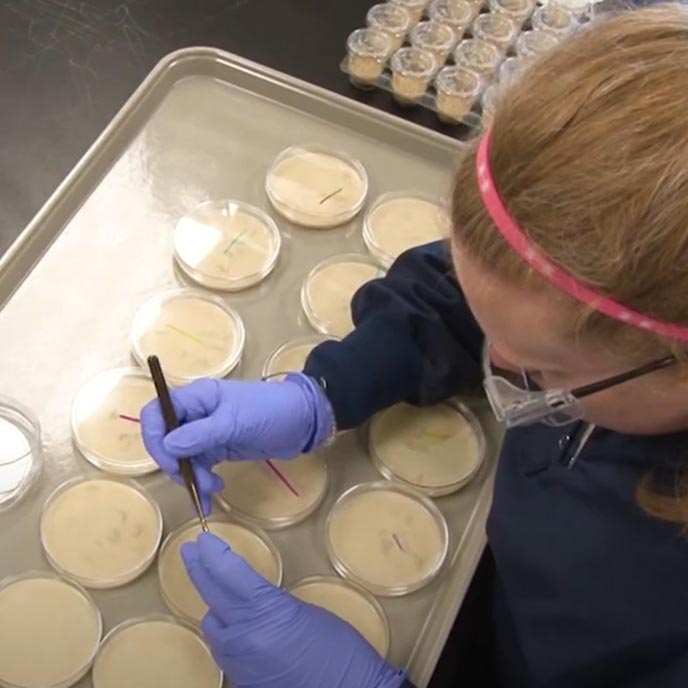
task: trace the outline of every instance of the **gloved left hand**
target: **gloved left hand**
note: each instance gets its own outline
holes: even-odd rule
[[[405,674],[386,663],[352,626],[322,608],[304,603],[266,581],[221,540],[210,534],[201,534],[197,541],[183,546],[182,556],[190,576],[209,608],[200,628],[208,641],[216,661],[235,688],[399,688],[404,682]]]

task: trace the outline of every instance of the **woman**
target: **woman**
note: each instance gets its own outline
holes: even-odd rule
[[[210,471],[219,460],[287,459],[327,442],[337,429],[352,428],[393,403],[431,404],[450,397],[485,376],[488,395],[496,414],[510,426],[500,457],[488,535],[497,570],[492,595],[495,664],[500,686],[686,686],[688,680],[688,489],[683,475],[688,459],[688,125],[688,13],[679,6],[669,5],[596,21],[532,67],[505,96],[490,133],[472,145],[457,174],[453,196],[453,232],[448,244],[424,246],[401,255],[386,277],[362,287],[352,303],[356,329],[345,341],[324,343],[310,355],[303,374],[292,374],[282,383],[200,381],[175,392],[175,405],[185,425],[166,437],[157,404],[148,405],[142,414],[145,443],[162,468],[179,480],[178,458],[192,454],[206,499],[221,483]],[[203,536],[183,552],[190,574],[211,609],[202,627],[222,668],[238,688],[399,687],[405,675],[386,664],[347,624],[270,586],[214,536]]]

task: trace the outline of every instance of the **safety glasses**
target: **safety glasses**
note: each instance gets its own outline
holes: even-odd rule
[[[593,383],[570,390],[563,389],[541,390],[531,379],[525,369],[516,372],[501,368],[492,363],[490,355],[490,344],[486,341],[483,351],[482,360],[484,379],[483,383],[490,405],[497,420],[504,423],[509,428],[541,422],[553,426],[561,426],[583,418],[583,408],[580,400],[584,398],[628,381],[676,364],[676,359],[672,356],[667,356],[631,370]]]

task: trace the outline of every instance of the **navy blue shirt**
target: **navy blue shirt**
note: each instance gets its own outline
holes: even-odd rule
[[[583,430],[582,422],[563,428],[551,428],[540,424],[508,431],[499,457],[493,504],[486,531],[498,569],[493,594],[495,650],[500,685],[511,687],[556,688],[577,687],[688,688],[688,539],[678,526],[648,517],[638,508],[634,494],[641,477],[655,469],[659,482],[670,489],[676,467],[688,462],[688,432],[663,436],[631,436],[596,428],[572,467],[568,464]],[[400,401],[423,405],[444,400],[481,380],[480,355],[483,336],[468,307],[454,275],[447,247],[439,242],[404,253],[385,277],[367,284],[357,294],[352,305],[356,330],[341,342],[325,342],[309,356],[304,372],[325,381],[340,429],[360,424],[378,411]]]

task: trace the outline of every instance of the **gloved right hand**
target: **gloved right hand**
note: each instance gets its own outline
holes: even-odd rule
[[[146,449],[162,469],[178,483],[183,484],[178,462],[183,458],[191,458],[199,490],[204,498],[223,488],[221,479],[212,472],[213,466],[223,460],[289,459],[316,448],[329,438],[334,428],[333,411],[323,391],[313,379],[302,374],[291,373],[282,382],[238,381],[202,379],[172,391],[171,396],[180,426],[168,435],[158,400],[152,400],[142,410],[140,416],[143,439]]]

